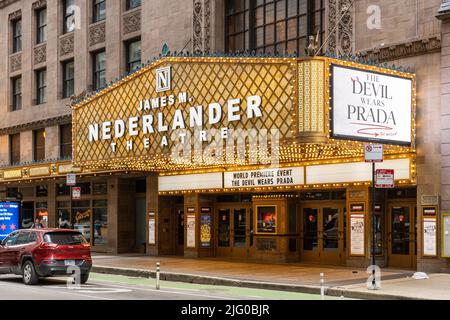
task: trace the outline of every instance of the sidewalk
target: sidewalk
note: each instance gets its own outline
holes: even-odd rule
[[[292,291],[318,294],[320,290],[320,273],[324,273],[326,294],[336,296],[366,299],[450,299],[450,274],[432,274],[428,280],[415,280],[411,278],[413,271],[388,269],[382,269],[382,286],[380,290],[367,290],[366,283],[368,276],[365,269],[334,266],[322,266],[298,263],[277,264],[238,262],[213,258],[191,259],[176,257],[152,257],[140,255],[128,255],[110,256],[93,254],[94,272],[118,274],[130,276],[155,277],[156,262],[160,262],[162,280],[205,284],[238,286],[254,288]]]

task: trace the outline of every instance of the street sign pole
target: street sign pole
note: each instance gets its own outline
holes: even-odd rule
[[[375,268],[376,262],[375,258],[376,246],[375,248],[376,242],[376,230],[375,209],[375,189],[376,191],[375,184],[375,162],[372,162],[372,202],[371,206],[372,212],[372,261],[373,270],[372,268],[372,285],[373,289],[376,289],[375,274]]]
[[[376,183],[376,173],[375,162],[383,162],[383,145],[379,144],[369,144],[364,146],[365,162],[372,162],[372,188],[371,205],[370,205],[372,212],[372,285],[369,289],[376,290],[376,280],[375,276],[376,270],[375,271],[376,261],[376,230],[375,209],[375,205],[376,197],[375,199]]]

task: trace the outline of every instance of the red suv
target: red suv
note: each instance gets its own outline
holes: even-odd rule
[[[61,275],[70,275],[77,265],[80,271],[80,283],[86,283],[92,266],[92,262],[89,244],[81,233],[76,231],[64,229],[25,229],[15,231],[6,237],[0,244],[0,273],[10,273],[22,275],[24,283],[28,285],[38,284],[39,277],[48,277]]]

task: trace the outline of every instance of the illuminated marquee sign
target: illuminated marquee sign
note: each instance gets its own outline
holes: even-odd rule
[[[279,59],[271,63],[266,63],[245,59],[238,63],[232,62],[228,63],[217,60],[206,62],[200,59],[172,59],[168,58],[157,63],[152,67],[135,74],[119,86],[109,88],[102,94],[88,102],[74,107],[73,119],[74,133],[74,164],[79,165],[95,165],[115,160],[116,164],[130,162],[137,158],[159,163],[163,165],[177,157],[182,161],[190,162],[200,157],[204,163],[228,159],[226,152],[232,151],[237,143],[243,144],[244,154],[250,154],[247,144],[250,138],[257,142],[259,146],[266,147],[268,157],[272,154],[268,145],[275,147],[278,141],[291,138],[290,122],[285,120],[292,114],[294,105],[293,96],[295,65],[288,59]]]
[[[412,153],[413,113],[413,81],[414,75],[322,57],[311,59],[277,58],[163,57],[96,94],[73,106],[73,166],[95,169],[127,169],[151,171],[166,171],[205,168],[225,168],[246,165],[269,165],[276,166],[280,163],[299,163],[312,160],[332,159],[336,153],[342,157],[360,157],[362,141],[377,140],[386,144],[385,155],[400,153],[397,147],[390,148],[389,144],[403,144],[405,153]],[[340,148],[335,138],[356,140],[346,148]],[[280,185],[290,185],[289,181]]]

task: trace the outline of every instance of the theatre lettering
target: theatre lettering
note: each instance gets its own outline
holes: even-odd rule
[[[227,139],[227,134],[228,128],[223,126],[233,122],[239,121],[245,117],[249,119],[262,117],[262,100],[260,96],[250,96],[243,99],[239,98],[234,98],[229,100],[222,104],[217,102],[210,103],[206,106],[199,105],[183,108],[188,102],[188,94],[184,92],[175,97],[175,95],[159,98],[148,99],[141,101],[137,107],[137,114],[126,119],[118,119],[106,121],[89,125],[88,139],[91,143],[100,139],[105,140],[119,139],[125,137],[129,139],[142,133],[144,135],[150,135],[156,132],[161,133],[179,129],[194,128],[198,129],[198,138],[202,141],[209,141],[208,132],[202,129],[206,123],[211,126],[219,124],[222,139]],[[164,107],[178,105],[172,118],[167,119],[163,110]],[[163,136],[161,143],[162,146],[167,146],[169,141],[167,136]],[[144,139],[144,147],[149,148],[150,144],[148,139]],[[178,137],[183,141],[186,133],[178,133]],[[114,141],[111,145],[113,152],[117,151]],[[128,150],[132,150],[132,144],[127,144],[131,146]],[[243,113],[243,104],[245,108]]]

